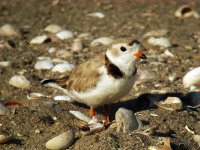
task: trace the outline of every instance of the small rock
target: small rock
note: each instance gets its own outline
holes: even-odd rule
[[[35,129],[35,133],[39,134],[40,133],[42,132],[38,129]]]
[[[30,41],[30,44],[41,44],[50,40],[50,38],[46,35],[40,35],[42,36],[38,36],[34,38]]]
[[[150,37],[147,42],[149,42],[147,43],[154,46],[158,46],[166,48],[171,46],[171,43],[168,38],[162,37],[157,38],[153,37]]]
[[[35,69],[40,70],[48,70],[54,67],[53,66],[53,65],[51,61],[47,60],[43,60],[41,61],[37,61],[34,67]]]
[[[176,10],[175,15],[176,17],[181,18],[186,18],[190,17],[199,18],[199,14],[195,11],[188,5],[185,5],[181,6]]]
[[[104,13],[100,12],[96,12],[88,14],[88,16],[99,18],[103,19],[101,18],[105,18],[106,15]]]
[[[200,145],[200,135],[193,135],[192,137],[194,141],[198,143],[199,147]]]
[[[75,139],[75,134],[73,129],[70,130],[59,135],[53,138],[48,141],[47,140],[46,147],[48,149],[53,150],[57,150],[66,149],[73,144],[73,143]]]
[[[20,75],[16,75],[14,76],[9,80],[9,84],[16,87],[24,89],[29,89],[30,87],[30,81],[27,80],[24,76]]]
[[[71,46],[72,51],[77,51],[78,52],[82,50],[83,49],[83,45],[80,39],[76,39],[73,41],[72,48]]]
[[[142,126],[142,123],[141,122],[132,111],[128,110],[124,108],[119,108],[115,115],[115,119],[117,124],[118,124],[117,131],[120,132],[118,131],[123,131],[125,133],[131,132],[136,129],[137,129]]]
[[[51,33],[55,33],[65,30],[60,26],[55,24],[51,24],[47,26],[47,27],[43,30]]]
[[[10,139],[11,141],[12,136],[8,136],[3,134],[0,134],[0,144],[3,144],[9,141]]]
[[[68,71],[70,71],[75,67],[73,66],[75,65],[66,63],[63,63],[55,65],[52,69],[52,72],[57,72],[64,73]]]
[[[56,50],[56,48],[54,47],[52,47],[48,49],[49,54],[50,53],[54,53]]]
[[[109,37],[102,37],[98,38],[94,40],[91,42],[91,46],[93,47],[97,46],[101,44],[104,45],[108,45],[112,43],[113,41],[113,39]]]
[[[64,40],[68,39],[73,38],[74,35],[73,32],[66,30],[62,31],[61,31],[56,34],[56,35],[60,40]]]
[[[7,24],[3,25],[0,29],[0,35],[5,36],[18,36],[19,34],[19,33],[13,26],[9,24]]]

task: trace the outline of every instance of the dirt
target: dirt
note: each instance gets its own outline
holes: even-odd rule
[[[195,18],[180,19],[175,17],[174,13],[179,6],[186,4],[191,5],[195,10],[199,11],[200,7],[200,1],[162,1],[157,0],[141,1],[137,0],[133,1],[125,0],[111,1],[81,0],[77,1],[67,0],[60,0],[58,4],[52,5],[53,1],[29,0],[1,0],[0,5],[0,24],[1,26],[7,23],[11,24],[17,28],[22,35],[18,37],[0,37],[0,42],[2,46],[0,48],[0,61],[11,61],[11,66],[7,67],[0,67],[0,101],[4,103],[11,101],[17,101],[25,104],[28,106],[10,106],[8,115],[0,116],[0,132],[6,132],[14,137],[7,143],[0,145],[1,150],[15,149],[22,150],[41,150],[45,149],[45,143],[53,137],[74,127],[76,131],[76,142],[68,149],[131,149],[144,150],[153,145],[161,145],[162,141],[161,137],[170,137],[171,147],[175,150],[195,150],[200,149],[198,145],[192,138],[192,134],[185,129],[186,124],[195,134],[200,134],[200,123],[199,112],[188,112],[186,108],[179,111],[170,111],[155,107],[150,107],[149,100],[156,98],[160,100],[169,96],[178,96],[183,100],[189,89],[185,89],[182,83],[182,78],[190,68],[199,66],[200,58],[199,42],[193,37],[199,32],[200,20]],[[39,83],[43,79],[62,75],[53,73],[49,71],[40,71],[33,69],[38,56],[48,56],[52,58],[56,58],[55,53],[49,54],[47,50],[51,47],[55,47],[59,49],[63,49],[71,45],[73,40],[57,40],[39,45],[31,45],[30,40],[37,36],[45,33],[44,28],[51,23],[59,25],[75,33],[75,37],[83,33],[89,33],[90,36],[82,41],[85,47],[82,51],[76,53],[69,51],[72,54],[65,58],[71,63],[76,65],[104,51],[106,47],[101,45],[95,48],[89,47],[92,40],[99,37],[110,36],[117,38],[124,36],[135,37],[141,41],[148,50],[144,52],[147,56],[154,54],[162,54],[165,50],[149,45],[143,35],[151,30],[164,29],[170,30],[168,36],[173,45],[169,50],[176,56],[172,58],[165,58],[160,61],[159,58],[150,58],[141,62],[138,69],[145,70],[151,70],[156,74],[156,78],[140,83],[126,96],[121,101],[130,100],[128,101],[110,105],[111,111],[111,119],[114,120],[114,115],[118,108],[123,107],[133,110],[142,121],[144,125],[141,130],[149,127],[156,126],[156,132],[152,135],[145,135],[138,133],[126,133],[118,132],[114,129],[109,128],[101,132],[86,136],[82,135],[75,123],[76,119],[69,112],[69,110],[78,110],[87,115],[89,108],[81,104],[54,101],[52,97],[63,94],[62,92],[49,88],[44,87]],[[12,86],[8,84],[9,79],[15,74],[23,74],[31,83],[31,88],[28,90],[23,90]],[[39,92],[50,97],[31,100],[27,100],[27,95],[34,92]],[[87,16],[87,14],[99,11],[105,13],[106,17],[102,19]],[[103,119],[102,108],[97,108],[97,118]],[[154,90],[164,90],[165,94],[149,94]],[[168,77],[173,74],[176,74],[176,79],[170,83]],[[151,62],[161,62],[161,65],[155,65]],[[170,135],[165,133],[166,130],[173,131]]]

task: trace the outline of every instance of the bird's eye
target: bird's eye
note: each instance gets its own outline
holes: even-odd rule
[[[123,50],[123,52],[127,50],[125,47],[121,47],[122,48],[120,48],[122,52]]]

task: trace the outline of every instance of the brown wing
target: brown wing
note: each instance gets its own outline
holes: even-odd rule
[[[70,90],[74,90],[78,92],[82,91],[80,92],[86,91],[86,90],[96,86],[97,82],[99,81],[100,75],[98,71],[98,68],[105,64],[105,54],[102,54],[79,65],[72,70],[69,77],[66,82],[66,87],[70,92]]]

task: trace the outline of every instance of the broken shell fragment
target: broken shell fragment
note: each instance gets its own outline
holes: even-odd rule
[[[88,16],[99,18],[102,18],[100,19],[105,18],[105,14],[101,12],[96,12],[88,14]]]
[[[8,136],[3,134],[0,134],[0,144],[3,144],[9,141],[10,139],[11,141],[12,136]]]
[[[43,97],[44,97],[46,96],[40,93],[32,93],[29,95],[27,95],[27,98],[30,100],[37,99]]]
[[[42,36],[38,36],[34,38],[30,41],[30,44],[41,44],[50,40],[50,38],[46,35],[40,35]]]
[[[176,17],[181,18],[186,18],[190,17],[199,18],[199,14],[188,5],[184,5],[182,6],[181,6],[176,10],[175,15]]]
[[[171,46],[171,43],[168,38],[162,37],[157,38],[153,37],[150,37],[147,42],[149,42],[147,43],[154,46],[158,46],[166,48]]]
[[[0,29],[0,35],[5,36],[18,36],[19,34],[19,33],[13,26],[9,24],[7,24],[3,25]]]
[[[47,26],[47,27],[43,30],[51,33],[56,33],[61,31],[64,30],[61,26],[55,24],[51,24]]]
[[[68,39],[73,38],[74,35],[73,32],[66,30],[62,31],[61,31],[57,33],[56,32],[56,36],[61,40],[65,40]]]
[[[115,119],[118,126],[117,129],[118,133],[119,131],[123,131],[125,133],[131,132],[136,129],[142,126],[142,123],[141,122],[132,111],[128,110],[124,108],[119,108],[115,115]]]
[[[0,61],[0,67],[8,67],[10,65],[10,61]]]
[[[73,144],[73,143],[75,139],[75,134],[73,129],[70,130],[59,135],[53,138],[48,141],[47,140],[46,147],[48,149],[53,150],[57,150],[66,149]]]
[[[69,111],[70,113],[79,119],[88,123],[89,123],[91,119],[79,111],[71,111],[73,110]]]
[[[30,87],[30,81],[27,80],[24,76],[20,75],[16,75],[14,76],[9,80],[9,84],[16,87],[24,89],[29,89]]]
[[[155,104],[159,107],[166,110],[171,110],[172,111],[177,110],[181,110],[183,108],[182,101],[177,97],[168,97],[166,100],[162,101],[155,101]]]
[[[103,45],[108,45],[112,43],[113,41],[113,39],[109,37],[101,37],[96,39],[91,42],[91,46],[94,47],[102,44]]]
[[[187,73],[186,74],[183,78],[183,84],[185,88],[187,88],[193,86],[193,85],[200,86],[200,67],[196,67],[198,68],[195,68],[191,70]]]
[[[54,67],[53,66],[53,65],[51,61],[47,60],[43,60],[41,61],[37,61],[34,67],[35,69],[40,70],[48,70]]]
[[[56,101],[70,101],[71,99],[69,96],[65,95],[58,95],[60,96],[55,96],[54,99]]]
[[[52,72],[57,72],[64,73],[68,71],[71,71],[74,67],[74,65],[72,64],[64,63],[60,63],[62,64],[58,64],[53,67]]]

